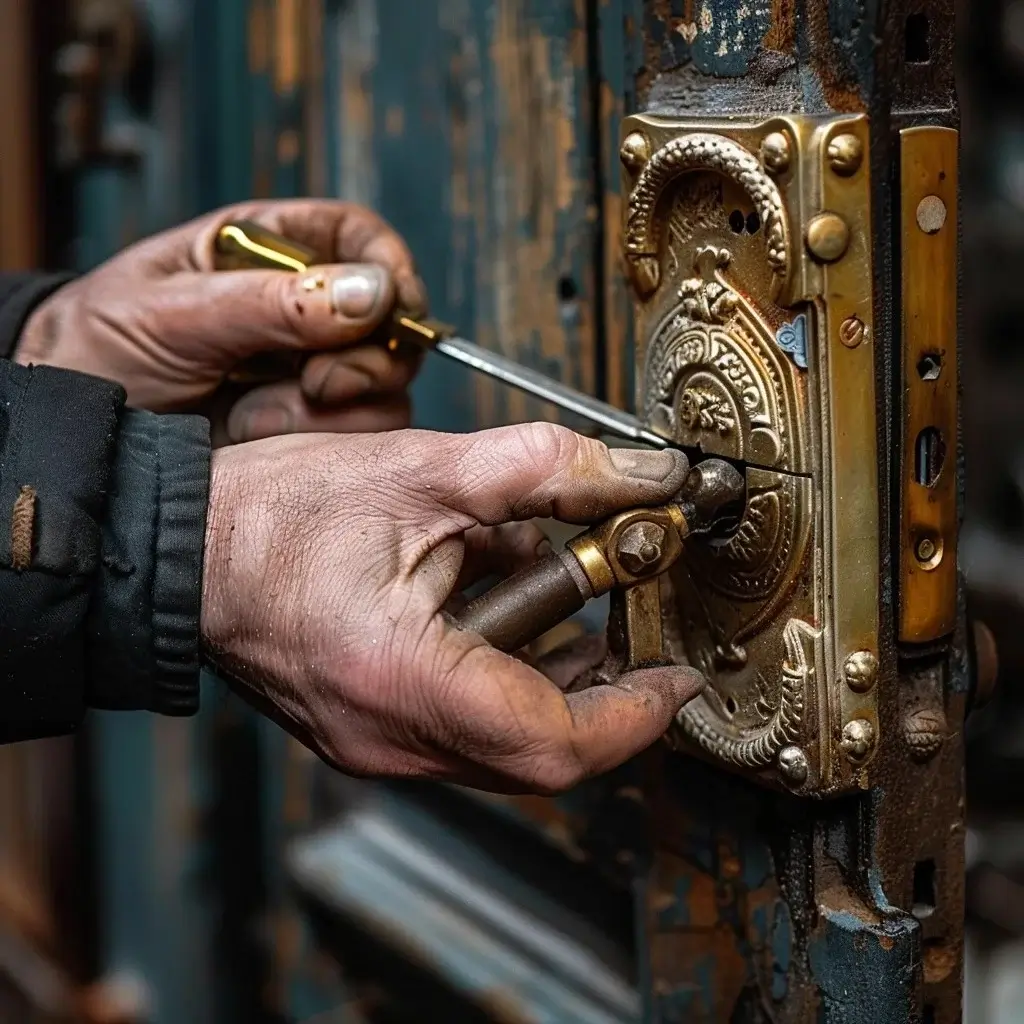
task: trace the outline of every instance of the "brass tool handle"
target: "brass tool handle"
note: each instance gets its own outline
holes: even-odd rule
[[[574,556],[551,554],[512,576],[469,604],[456,618],[459,628],[478,634],[499,650],[510,653],[520,650],[582,609],[591,595],[580,589],[586,578],[577,579],[563,560]]]
[[[295,273],[304,273],[317,263],[317,254],[311,249],[248,220],[225,224],[218,232],[215,242],[214,265],[217,270],[269,269]],[[410,344],[429,348],[453,332],[450,327],[433,320],[420,320],[407,316],[403,310],[396,310],[391,317],[372,338],[393,351]],[[307,352],[265,352],[247,360],[228,375],[231,382],[250,386],[298,376],[307,358]]]

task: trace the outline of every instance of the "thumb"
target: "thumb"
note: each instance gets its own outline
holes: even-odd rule
[[[610,449],[604,444],[551,423],[532,423],[462,435],[426,435],[423,444],[415,433],[402,443],[395,468],[401,479],[415,482],[421,494],[428,493],[446,509],[472,516],[479,524],[492,525],[533,518],[550,518],[579,523],[595,521],[622,509],[666,503],[682,487],[689,469],[686,457],[677,450]]]
[[[388,270],[375,264],[321,265],[304,274],[257,270],[176,274],[157,284],[156,302],[160,315],[160,337],[178,353],[185,353],[207,367],[226,370],[253,354],[277,350],[314,350],[346,346],[363,339],[382,323],[395,304],[395,284]]]

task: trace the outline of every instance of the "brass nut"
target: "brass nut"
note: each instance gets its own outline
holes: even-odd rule
[[[869,721],[862,719],[856,719],[846,724],[842,736],[841,746],[848,759],[854,764],[860,764],[867,760],[875,748],[876,739],[874,727]]]
[[[847,177],[853,175],[860,168],[863,158],[863,144],[857,136],[847,133],[839,135],[832,139],[827,148],[827,154],[829,165],[833,172],[840,176]]]
[[[845,347],[852,349],[857,347],[865,340],[866,326],[860,318],[854,315],[847,318],[841,323],[839,331],[840,340]]]
[[[787,746],[781,750],[778,756],[778,769],[785,782],[790,786],[794,788],[801,786],[806,782],[809,772],[809,766],[807,757],[803,750],[795,746]]]
[[[839,260],[847,251],[850,241],[850,230],[845,221],[837,214],[830,212],[824,212],[813,217],[808,224],[806,232],[806,244],[811,255],[820,262],[829,263]]]
[[[624,166],[632,173],[636,174],[640,171],[650,158],[650,145],[648,139],[641,132],[633,132],[624,139],[620,151],[620,158]]]
[[[843,671],[847,686],[855,693],[862,694],[870,692],[874,687],[877,681],[879,664],[875,655],[869,651],[859,651],[850,655],[846,660]]]
[[[763,165],[768,172],[775,174],[784,173],[789,167],[791,158],[790,143],[786,133],[776,131],[766,135],[761,144],[761,154]]]
[[[661,560],[666,531],[655,523],[645,522],[637,522],[624,530],[617,544],[617,554],[620,565],[628,572],[638,576]]]

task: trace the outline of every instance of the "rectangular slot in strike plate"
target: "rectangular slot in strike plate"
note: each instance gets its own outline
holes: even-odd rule
[[[958,132],[948,128],[923,125],[900,132],[902,323],[902,416],[899,639],[907,643],[926,643],[950,634],[955,627],[957,584],[957,418],[958,366],[957,354],[958,228]]]

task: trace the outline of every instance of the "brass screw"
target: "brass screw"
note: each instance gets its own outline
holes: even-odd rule
[[[879,666],[877,657],[870,651],[858,651],[850,655],[846,660],[843,671],[847,686],[853,691],[860,694],[868,693],[876,684]]]
[[[935,556],[937,549],[933,540],[929,538],[922,538],[919,542],[917,546],[916,552],[918,560],[922,562],[928,562]]]
[[[826,263],[835,262],[843,256],[849,247],[850,233],[848,225],[839,215],[829,212],[824,212],[813,217],[807,226],[806,243],[811,255],[819,261]]]
[[[782,132],[771,132],[763,139],[761,147],[761,155],[764,166],[769,172],[777,174],[785,172],[789,167],[791,158],[789,138]]]
[[[650,157],[650,145],[646,136],[639,132],[633,132],[626,137],[622,144],[620,151],[620,158],[624,166],[633,174],[639,173]]]
[[[628,572],[638,576],[662,558],[662,547],[666,534],[663,528],[654,523],[638,521],[624,530],[618,542],[617,553],[620,564]]]
[[[793,788],[797,788],[806,782],[809,772],[809,766],[807,757],[804,751],[795,746],[787,746],[781,750],[778,756],[778,769],[785,782]]]
[[[844,727],[841,744],[843,750],[849,760],[855,764],[859,764],[867,760],[874,749],[876,740],[874,728],[870,722],[864,719],[854,719]]]
[[[831,169],[838,175],[845,177],[853,175],[860,168],[863,158],[863,144],[856,135],[845,133],[837,136],[830,142],[827,151],[827,155]]]
[[[839,336],[843,345],[851,349],[858,347],[864,340],[866,332],[866,327],[863,321],[854,314],[846,319],[840,324]]]

